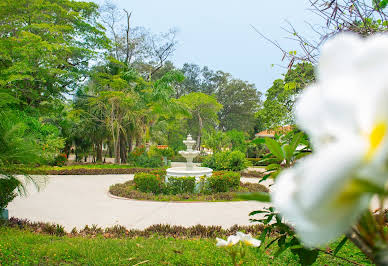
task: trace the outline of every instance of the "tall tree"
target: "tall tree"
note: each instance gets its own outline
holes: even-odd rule
[[[60,97],[63,93],[72,91],[85,76],[88,70],[88,63],[94,56],[96,50],[107,48],[109,43],[100,24],[97,23],[98,7],[95,3],[66,0],[47,0],[43,1],[37,0],[22,0],[18,1],[8,0],[2,0],[0,4],[0,88],[4,88],[24,105],[37,106],[43,101],[48,101],[53,98]]]
[[[200,151],[202,137],[204,129],[214,129],[219,122],[217,113],[222,109],[222,104],[218,103],[215,97],[198,92],[194,92],[183,96],[178,100],[185,105],[188,109],[191,115],[191,117],[187,122],[188,127],[194,129],[197,136],[197,147]]]
[[[223,105],[223,109],[219,112],[220,127],[226,131],[234,129],[248,132],[252,131],[255,124],[255,113],[257,112],[260,105],[260,101],[261,93],[256,89],[254,85],[237,79],[232,79],[223,86],[221,86],[217,92],[217,100]]]
[[[264,102],[263,107],[257,114],[260,121],[264,126],[264,128],[276,128],[276,127],[294,123],[294,118],[293,114],[295,101],[300,93],[307,85],[315,80],[314,69],[312,65],[308,63],[301,63],[295,65],[284,75],[284,79],[278,79],[274,81],[272,87],[267,90],[266,95],[266,99]]]

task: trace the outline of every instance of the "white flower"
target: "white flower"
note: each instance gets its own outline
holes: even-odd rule
[[[222,239],[216,237],[217,243],[216,245],[220,247],[223,246],[232,246],[240,242],[241,242],[249,246],[258,247],[260,246],[261,242],[261,241],[254,238],[249,234],[245,234],[241,232],[237,232],[236,235],[232,235],[228,237],[226,241]]]
[[[361,213],[368,208],[371,194],[364,191],[358,180],[365,180],[381,187],[387,182],[388,130],[388,76],[386,72],[388,68],[388,36],[378,35],[365,39],[349,34],[341,34],[326,43],[322,50],[318,70],[318,82],[306,89],[298,101],[296,107],[296,120],[298,125],[309,134],[314,148],[314,153],[299,163],[293,168],[283,171],[277,179],[272,197],[275,206],[289,222],[293,224],[302,241],[309,246],[318,246],[333,240],[343,234],[354,224]]]
[[[228,237],[226,241],[222,239],[218,238],[216,238],[217,242],[216,246],[232,246],[238,243],[240,240],[237,236],[233,235],[232,235]]]
[[[261,245],[261,241],[256,239],[251,236],[251,234],[245,234],[241,232],[237,232],[236,235],[240,240],[240,241],[249,246],[258,247]]]

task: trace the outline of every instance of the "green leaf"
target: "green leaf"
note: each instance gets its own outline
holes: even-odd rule
[[[279,143],[273,139],[271,138],[266,138],[265,141],[265,143],[268,148],[275,157],[281,161],[285,160],[284,159],[284,154],[282,149]]]
[[[257,211],[251,211],[253,212],[249,213],[249,216],[251,216],[262,213],[268,213],[268,211],[264,210],[261,210]]]
[[[290,162],[293,156],[294,152],[294,151],[290,145],[289,144],[285,144],[283,147],[284,152],[285,156],[285,158],[288,164]]]
[[[276,170],[281,168],[282,167],[278,164],[269,164],[271,165],[267,165],[265,168],[267,171]]]
[[[238,198],[251,201],[269,202],[271,202],[271,198],[269,193],[263,192],[254,192],[250,193],[239,193],[237,196]]]
[[[297,147],[301,141],[303,137],[303,132],[299,132],[299,133],[295,135],[290,145],[292,151],[295,152],[295,151],[297,148]]]
[[[334,255],[336,255],[339,251],[344,245],[348,239],[346,236],[345,236],[337,246],[334,251],[333,254]]]
[[[351,185],[352,185],[352,189],[350,192],[357,194],[358,193],[367,192],[381,195],[386,196],[388,195],[388,191],[384,189],[384,186],[379,186],[367,180],[363,179],[354,179],[354,180]]]

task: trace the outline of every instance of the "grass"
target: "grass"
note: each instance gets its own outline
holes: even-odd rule
[[[236,197],[237,193],[244,192],[268,192],[268,189],[264,185],[251,183],[241,183],[238,191],[223,192],[211,194],[205,194],[201,193],[195,194],[180,194],[174,195],[158,194],[148,193],[142,192],[136,189],[134,181],[131,180],[121,184],[116,184],[111,186],[109,190],[111,194],[116,196],[123,197],[131,199],[143,200],[160,201],[178,201],[187,202],[200,201],[209,202],[232,201],[240,201],[242,200]]]
[[[106,239],[101,236],[93,237],[73,237],[65,236],[61,237],[35,233],[14,228],[0,227],[0,264],[5,265],[40,264],[45,265],[49,264],[102,265],[231,265],[231,260],[225,249],[215,247],[215,239],[178,239],[155,236],[150,238],[142,238]],[[275,250],[268,250],[248,248],[246,256],[247,261],[246,265],[298,265],[297,257],[289,251],[285,251],[278,257],[273,257]],[[351,243],[347,243],[338,254],[339,255],[366,265],[371,263]],[[326,255],[321,255],[315,265],[350,265],[344,261]]]

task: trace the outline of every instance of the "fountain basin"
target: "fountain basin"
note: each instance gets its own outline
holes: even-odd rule
[[[190,176],[191,177],[195,177],[197,182],[199,182],[200,178],[200,177],[205,176],[209,177],[211,176],[213,171],[211,168],[201,167],[194,167],[190,168],[184,167],[173,167],[167,169],[166,181],[167,181],[169,177],[186,177]]]

